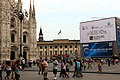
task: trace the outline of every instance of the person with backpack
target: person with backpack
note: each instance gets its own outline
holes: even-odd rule
[[[58,63],[57,59],[54,59],[53,64],[53,68],[54,80],[58,79],[57,78],[56,75],[57,75]]]
[[[80,77],[83,77],[82,72],[82,61],[78,60],[77,63],[77,77],[78,77],[82,76]],[[80,75],[80,76],[79,76],[79,75]]]
[[[74,69],[74,73],[72,77],[78,76],[77,75],[77,60],[75,58],[74,62],[74,66],[75,64]]]

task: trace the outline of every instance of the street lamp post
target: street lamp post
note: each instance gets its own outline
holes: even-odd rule
[[[22,24],[24,16],[21,10],[20,11],[18,14],[18,15],[20,22],[20,53],[19,58],[22,57]]]
[[[77,47],[78,44],[76,40],[76,53],[75,54],[77,59],[78,57],[78,51],[77,49],[78,45]]]
[[[20,51],[19,58],[22,57],[22,25],[24,17],[24,15],[21,9],[20,11],[16,10],[15,10],[13,13],[13,15],[17,16],[19,18],[20,22]],[[25,16],[28,17],[28,14],[26,10],[25,11]]]

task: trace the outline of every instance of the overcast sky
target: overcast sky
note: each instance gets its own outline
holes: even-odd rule
[[[120,15],[120,0],[34,0],[35,2],[36,13],[37,23],[37,40],[38,38],[40,26],[40,24],[43,30],[44,38],[46,40],[60,39],[60,36],[61,36],[61,39],[80,39],[80,34],[79,27],[80,22],[82,22],[97,19],[101,18],[114,17],[119,17]],[[23,8],[28,10],[29,8],[29,6],[30,0],[23,0]],[[59,34],[58,33],[61,29],[61,35],[57,35]],[[93,18],[93,17],[97,17],[98,18]],[[32,0],[32,4],[33,2],[33,0]]]

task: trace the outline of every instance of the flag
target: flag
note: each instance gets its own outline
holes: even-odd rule
[[[58,36],[61,32],[61,29],[58,34]]]

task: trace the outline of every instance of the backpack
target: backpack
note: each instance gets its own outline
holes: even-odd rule
[[[58,65],[58,62],[56,61],[53,63],[56,65]]]
[[[80,62],[77,62],[77,68],[80,68],[80,64],[81,66]]]

